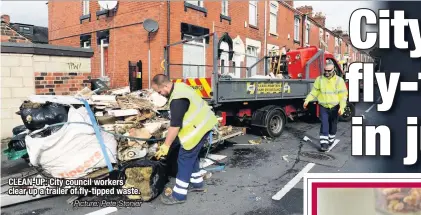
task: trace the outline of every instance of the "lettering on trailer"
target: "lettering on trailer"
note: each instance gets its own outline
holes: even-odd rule
[[[173,79],[172,81],[176,83],[184,82],[185,83],[191,87],[203,98],[208,98],[212,97],[210,96],[212,91],[211,86],[211,78],[190,78],[186,79]]]
[[[284,83],[280,82],[276,83],[258,82],[247,82],[247,94],[255,94],[256,88],[256,83],[257,85],[257,94],[270,94],[281,93],[283,90],[283,93],[291,93],[291,88],[288,83]]]

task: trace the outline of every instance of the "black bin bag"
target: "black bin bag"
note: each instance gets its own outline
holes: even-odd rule
[[[137,200],[145,202],[149,202],[159,196],[163,191],[165,186],[168,181],[168,177],[166,173],[166,165],[159,161],[155,161],[142,159],[126,162],[120,169],[120,174],[119,179],[124,181],[124,185],[121,187],[126,189],[131,188],[135,188],[140,191],[140,195],[127,195],[127,198],[133,200]]]
[[[33,103],[29,101],[25,101],[21,106],[18,113],[21,117],[25,127],[32,131],[37,130],[42,128],[46,125],[50,125],[58,123],[67,122],[68,117],[68,113],[69,107],[67,106],[55,103],[47,102],[44,104]]]
[[[11,138],[10,142],[9,140],[8,147],[9,149],[13,149],[14,151],[18,151],[26,149],[25,136],[26,138],[27,133],[21,133],[23,134],[19,134]]]
[[[26,125],[19,125],[21,126],[17,126],[12,129],[12,131],[13,135],[17,135],[27,130],[28,129],[24,126]]]

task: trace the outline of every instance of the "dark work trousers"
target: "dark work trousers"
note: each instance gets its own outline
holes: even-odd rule
[[[320,109],[320,113],[319,111],[321,123],[320,132],[320,144],[326,143],[327,144],[333,144],[335,140],[335,137],[337,130],[338,117],[339,105],[329,109],[320,105],[319,104]]]
[[[195,188],[200,188],[204,186],[203,178],[200,173],[199,158],[199,154],[201,150],[204,145],[208,140],[210,132],[206,133],[200,141],[194,148],[190,150],[185,150],[181,145],[179,152],[177,161],[178,165],[178,170],[176,178],[176,183],[173,189],[173,194],[172,192],[173,197],[179,200],[186,200],[189,184]]]

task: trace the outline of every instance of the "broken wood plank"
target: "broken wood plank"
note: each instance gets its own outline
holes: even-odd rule
[[[73,96],[55,95],[32,95],[27,98],[31,101],[31,102],[45,104],[43,103],[50,102],[62,104],[71,105],[80,104],[82,105],[83,104],[80,100]],[[93,102],[88,100],[88,104],[93,104],[91,103]]]
[[[123,110],[112,110],[108,111],[108,114],[116,117],[127,116],[138,115],[139,113],[139,111],[135,109],[127,109]]]
[[[91,97],[92,101],[105,102],[109,102],[116,103],[117,101],[116,102],[116,97],[113,95],[92,95]]]

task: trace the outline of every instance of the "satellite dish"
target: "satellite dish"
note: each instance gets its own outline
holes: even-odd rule
[[[146,19],[143,23],[144,28],[147,32],[152,33],[157,31],[158,29],[158,23],[154,20],[150,19]]]
[[[114,9],[117,5],[118,1],[98,1],[98,3],[101,7],[102,8],[108,10]]]

